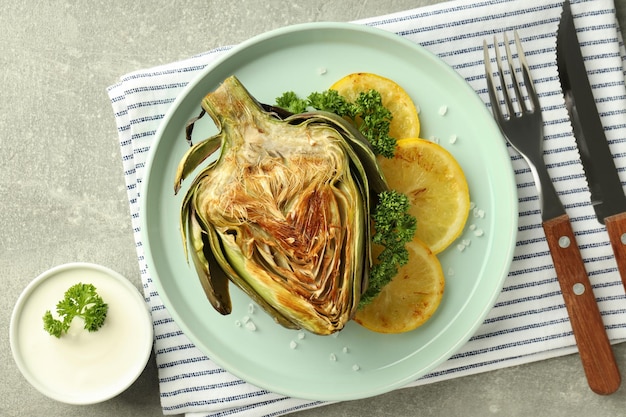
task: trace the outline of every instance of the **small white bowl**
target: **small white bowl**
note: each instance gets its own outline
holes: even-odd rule
[[[27,381],[43,394],[57,401],[72,404],[93,404],[113,398],[128,388],[141,374],[149,359],[153,343],[153,329],[150,315],[143,297],[130,281],[119,274],[102,266],[86,263],[69,263],[48,270],[32,281],[24,290],[18,299],[11,317],[10,328],[10,345],[15,362]],[[97,332],[84,331],[80,318],[75,318],[69,331],[60,338],[52,336],[44,330],[42,316],[49,309],[56,318],[56,303],[63,299],[66,289],[80,282],[93,284],[109,308],[104,325]]]

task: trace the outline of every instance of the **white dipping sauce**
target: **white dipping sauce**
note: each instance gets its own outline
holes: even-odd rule
[[[65,403],[85,404],[103,401],[120,393],[133,383],[143,370],[150,355],[153,337],[151,320],[142,296],[130,282],[116,273],[105,268],[89,264],[68,264],[54,269],[36,279],[24,292],[18,301],[11,322],[11,345],[16,363],[28,381],[45,395]],[[82,318],[75,317],[67,334],[57,338],[44,330],[42,317],[48,309],[55,318],[59,318],[56,312],[56,303],[63,299],[67,289],[80,282],[93,284],[108,307],[108,312],[104,324],[98,331],[92,332],[85,330]]]

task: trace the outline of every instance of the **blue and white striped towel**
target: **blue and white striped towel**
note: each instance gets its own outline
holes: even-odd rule
[[[604,227],[596,221],[560,91],[555,60],[555,36],[561,11],[561,0],[458,0],[360,21],[395,33],[421,45],[440,57],[463,76],[487,103],[482,51],[482,39],[517,29],[521,35],[544,111],[546,158],[551,173],[574,227],[610,338],[614,341],[626,340],[626,299]],[[145,295],[153,316],[162,406],[166,414],[186,413],[190,416],[276,416],[324,404],[284,397],[258,388],[242,381],[220,368],[191,344],[167,312],[146,268],[139,217],[140,187],[148,152],[160,122],[177,95],[204,67],[229,49],[225,47],[186,60],[128,74],[108,90],[117,123],[132,222]],[[460,351],[430,374],[410,385],[417,385],[576,352],[575,344],[540,222],[537,193],[527,166],[517,155],[511,153],[518,187],[520,215],[516,249],[510,273],[497,303],[475,335]],[[572,7],[598,106],[622,181],[626,184],[626,89],[624,83],[624,50],[612,0],[574,2]]]

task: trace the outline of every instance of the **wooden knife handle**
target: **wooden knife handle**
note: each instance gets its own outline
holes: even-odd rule
[[[625,288],[626,288],[626,212],[605,218],[605,225],[608,233],[615,258],[620,275]]]
[[[620,386],[621,378],[596,300],[567,214],[565,214],[542,223],[544,229],[571,324],[589,386],[595,393],[606,395],[615,392]]]

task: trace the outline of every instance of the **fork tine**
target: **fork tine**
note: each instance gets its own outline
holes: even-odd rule
[[[504,118],[500,107],[499,100],[496,94],[496,89],[494,80],[493,71],[491,64],[491,61],[486,40],[483,40],[483,48],[484,58],[485,72],[488,89],[492,110],[497,120],[503,120]]]
[[[518,58],[522,68],[522,72],[525,85],[528,92],[529,98],[532,104],[532,109],[529,111],[534,111],[540,108],[537,94],[535,89],[534,82],[530,74],[529,66],[528,66],[518,33],[516,30],[514,34],[516,46],[518,53]]]
[[[520,88],[521,84],[519,81],[518,76],[515,70],[514,62],[509,40],[505,32],[504,35],[504,43],[506,54],[507,61],[513,85],[514,94],[516,98],[521,112],[523,113],[528,111],[523,95]],[[523,55],[523,50],[520,55],[520,52],[518,48],[518,56]],[[517,36],[517,31],[515,31],[515,35]],[[520,47],[519,46],[516,41],[516,46]]]
[[[495,51],[496,59],[497,70],[500,82],[501,89],[503,94],[504,101],[508,112],[508,116],[511,118],[515,116],[515,112],[512,103],[511,99],[509,95],[506,81],[504,76],[504,72],[502,66],[502,58],[499,50],[498,41],[494,35],[494,47]]]

